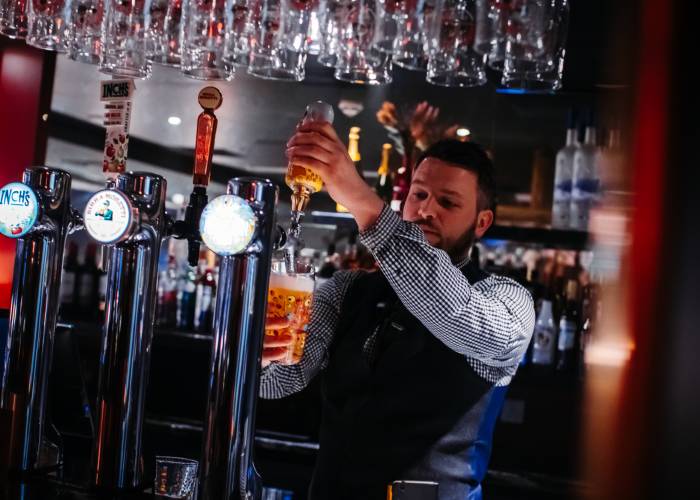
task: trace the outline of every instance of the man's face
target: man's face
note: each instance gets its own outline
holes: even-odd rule
[[[492,223],[494,214],[489,210],[477,211],[478,183],[477,174],[455,165],[433,158],[425,158],[414,172],[410,190],[403,209],[403,220],[415,223],[422,229],[429,244],[446,251],[454,261],[464,258],[475,239],[480,238]]]

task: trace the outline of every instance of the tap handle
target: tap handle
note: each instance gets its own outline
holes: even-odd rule
[[[193,173],[193,184],[196,186],[206,187],[208,185],[211,173],[211,166],[214,149],[215,137],[218,121],[213,112],[220,107],[223,99],[220,91],[214,87],[206,87],[199,92],[198,101],[203,110],[198,117],[197,122],[195,153],[195,159]]]
[[[206,190],[203,186],[195,186],[190,196],[190,200],[185,212],[185,231],[188,242],[188,261],[191,266],[196,266],[198,262],[201,239],[199,231],[199,222],[203,211],[208,202],[208,196]]]

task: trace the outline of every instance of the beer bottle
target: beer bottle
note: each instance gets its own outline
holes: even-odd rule
[[[578,331],[579,324],[578,291],[578,281],[571,279],[567,282],[566,291],[566,304],[561,316],[559,323],[559,334],[557,354],[557,364],[556,369],[561,372],[571,372],[575,370],[576,366],[576,338]]]
[[[364,175],[361,163],[361,156],[359,148],[360,131],[361,131],[360,127],[351,127],[349,134],[348,147],[348,154],[354,163],[356,170],[363,179]],[[348,212],[347,208],[337,203],[336,208],[336,212]]]
[[[374,186],[374,189],[378,196],[386,203],[391,203],[393,188],[391,180],[389,164],[389,160],[392,148],[391,144],[385,143],[382,147],[382,152],[381,163],[377,171],[377,179]]]
[[[197,282],[194,323],[195,331],[203,333],[207,333],[211,332],[213,322],[214,302],[216,290],[216,284],[214,275],[214,271],[216,263],[216,258],[214,252],[208,251],[206,257],[206,264]]]
[[[78,291],[76,287],[76,275],[79,267],[78,260],[78,246],[76,242],[71,241],[68,246],[68,251],[66,255],[63,271],[61,278],[60,291],[60,302],[64,319],[73,316],[77,308],[77,301]]]

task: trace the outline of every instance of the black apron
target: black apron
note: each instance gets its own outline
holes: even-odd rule
[[[454,352],[431,334],[402,304],[380,271],[358,277],[348,291],[341,310],[337,332],[330,350],[330,362],[322,377],[323,418],[320,434],[320,449],[310,491],[310,500],[352,499],[385,500],[387,485],[396,480],[431,480],[439,483],[440,499],[471,499],[480,496],[480,483],[484,476],[490,451],[492,430],[503,399],[501,391],[497,391],[471,368],[464,355]],[[474,284],[488,276],[471,263],[461,268],[470,283]],[[375,356],[369,359],[362,349],[374,334]]]

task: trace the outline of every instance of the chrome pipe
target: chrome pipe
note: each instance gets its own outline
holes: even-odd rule
[[[210,500],[259,499],[263,490],[253,462],[254,429],[269,277],[274,242],[278,236],[274,220],[275,208],[279,190],[270,180],[254,178],[236,178],[229,181],[226,193],[242,198],[253,210],[257,219],[257,228],[252,241],[243,252],[234,255],[222,256],[213,330],[213,344],[203,444],[200,467],[200,498]]]
[[[123,222],[128,229],[111,245],[107,265],[107,283],[105,316],[101,340],[100,363],[96,405],[97,427],[92,460],[92,481],[95,486],[105,488],[129,489],[141,487],[143,479],[142,433],[154,319],[158,256],[167,225],[165,212],[166,180],[155,174],[130,172],[119,175],[113,189],[99,192],[92,196],[120,201],[120,195],[127,200],[133,221]],[[88,213],[91,209],[89,201],[86,213],[86,228],[91,231]],[[113,219],[117,220],[119,203],[115,203]],[[99,227],[90,234],[100,238]]]
[[[27,472],[38,468],[44,428],[48,381],[52,358],[54,334],[56,326],[63,255],[66,236],[80,223],[70,206],[71,175],[62,170],[42,166],[25,169],[22,182],[35,192],[38,208],[38,215],[32,228],[17,240],[13,279],[8,338],[2,370],[2,382],[0,392],[0,464],[12,471]]]

